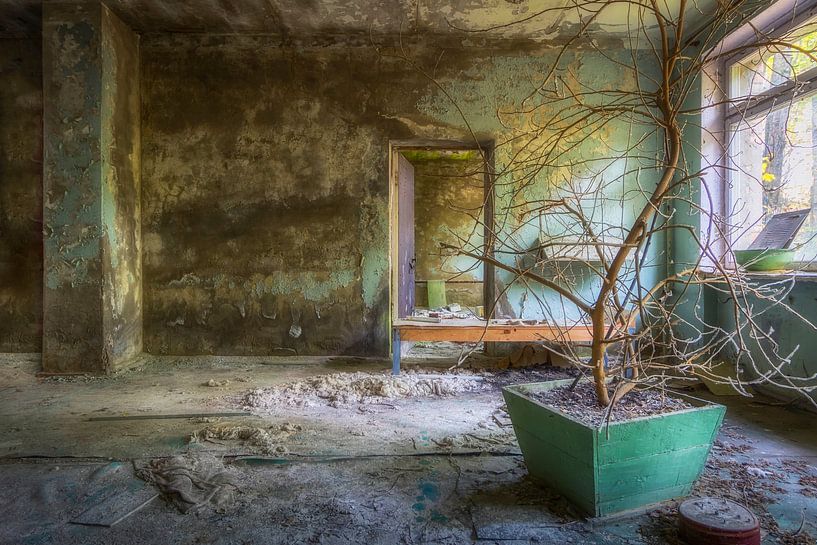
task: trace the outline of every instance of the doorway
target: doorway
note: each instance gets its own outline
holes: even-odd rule
[[[419,142],[392,142],[390,151],[391,169],[391,208],[392,320],[430,316],[477,320],[488,318],[494,298],[493,267],[469,256],[459,255],[443,246],[462,248],[479,255],[491,246],[491,226],[493,219],[493,147],[489,142],[479,144],[447,141]],[[423,355],[438,355],[459,347],[423,346]]]

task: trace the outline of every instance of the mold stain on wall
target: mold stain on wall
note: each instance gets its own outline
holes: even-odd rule
[[[388,348],[389,211],[387,150],[391,139],[511,140],[541,121],[521,114],[495,115],[525,98],[553,61],[554,49],[528,41],[469,43],[450,37],[406,42],[412,62],[434,69],[432,82],[387,45],[375,46],[367,39],[321,37],[319,42],[295,44],[267,36],[145,35],[140,53],[133,34],[104,9],[82,14],[84,8],[52,3],[44,11],[44,90],[49,98],[44,114],[46,156],[43,207],[44,216],[46,345],[71,348],[58,361],[98,361],[82,368],[97,370],[140,350],[160,354],[270,354],[281,348],[303,354],[386,355]],[[3,94],[3,116],[21,115],[21,123],[4,123],[1,137],[12,141],[0,164],[19,183],[31,178],[31,186],[3,184],[5,228],[21,232],[32,223],[38,229],[37,145],[12,135],[17,126],[38,124],[37,65],[19,65],[12,48],[3,48],[3,66],[15,72]],[[37,286],[32,284],[3,284],[4,312],[11,313],[0,340],[11,349],[37,347]],[[564,57],[577,79],[605,84],[604,60],[580,50]],[[4,274],[17,267],[37,268],[33,228],[28,245],[2,248]],[[533,198],[557,187],[565,173],[546,170],[522,193]],[[536,233],[523,213],[502,217],[505,228],[533,239]],[[509,174],[497,191],[498,214],[522,182]],[[28,201],[33,211],[24,218],[9,213],[10,191]],[[501,171],[519,150],[514,143],[497,147],[497,170]],[[517,299],[522,287],[511,287],[507,301],[510,314],[523,314]],[[575,153],[585,155],[598,151],[598,139],[589,138]],[[618,143],[628,136],[613,128],[603,136]]]
[[[42,317],[42,85],[41,41],[38,37],[29,39],[0,39],[0,159],[0,352],[37,352],[41,349]]]
[[[305,355],[333,353],[383,355],[388,351],[388,209],[387,152],[389,139],[416,136],[405,120],[436,126],[435,133],[462,138],[462,129],[438,124],[418,112],[416,104],[429,83],[398,60],[378,56],[371,46],[284,47],[264,43],[264,39],[149,37],[144,40],[143,104],[143,194],[146,350],[159,353],[217,353],[266,354],[283,347]]]

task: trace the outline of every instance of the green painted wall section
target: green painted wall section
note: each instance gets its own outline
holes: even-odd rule
[[[604,171],[600,178],[609,182],[625,172],[634,171],[604,190],[603,197],[591,206],[593,199],[584,199],[586,214],[615,226],[628,226],[644,204],[657,179],[650,162],[634,157],[621,157],[617,152],[646,137],[638,152],[644,157],[654,156],[659,146],[652,127],[613,121],[593,135],[589,134],[558,159],[563,166],[543,168],[532,183],[523,183],[523,176],[532,169],[520,170],[520,151],[542,145],[543,138],[530,138],[536,127],[566,105],[548,106],[548,99],[525,103],[533,113],[496,113],[522,110],[521,105],[555,61],[558,49],[545,49],[533,57],[496,55],[464,71],[467,77],[441,81],[447,93],[433,93],[424,97],[420,104],[421,109],[444,122],[464,127],[465,120],[479,134],[491,134],[498,144],[495,154],[495,169],[501,174],[496,181],[496,223],[501,226],[499,237],[514,240],[516,250],[533,247],[541,235],[544,242],[567,233],[564,227],[548,216],[541,217],[533,211],[544,199],[555,199],[566,194],[560,190],[568,179],[574,181]],[[583,90],[635,89],[636,81],[617,63],[632,64],[632,53],[622,48],[602,55],[592,50],[572,50],[563,55],[558,73],[572,82],[581,82]],[[498,316],[573,320],[580,317],[579,309],[548,290],[514,280],[512,273],[497,271],[497,293],[504,293],[498,308]],[[600,278],[582,266],[552,264],[535,271],[547,277],[564,274],[568,284],[588,302],[593,301],[600,286]],[[662,232],[655,236],[643,264],[642,283],[645,291],[666,274],[665,240]],[[640,82],[643,89],[651,88],[647,77],[657,69],[648,55],[639,52],[645,81]],[[498,254],[499,259],[514,265],[514,256]],[[602,103],[610,97],[596,97],[589,100]],[[622,278],[632,278],[632,264]],[[569,167],[575,161],[579,166]]]
[[[702,196],[700,182],[696,180],[682,187],[676,194],[678,198],[670,201],[664,212],[671,216],[672,227],[667,237],[668,274],[677,274],[695,267],[699,261],[701,252],[699,244],[695,238],[701,234],[702,223],[706,221],[692,203],[701,204]],[[705,294],[702,288],[695,286],[681,288],[676,285],[670,287],[674,295],[668,301],[675,305],[676,320],[673,327],[673,333],[680,342],[678,349],[683,352],[701,345],[705,341],[700,332],[707,331],[704,300]],[[683,144],[682,167],[686,173],[699,172],[702,167],[701,152],[702,132],[700,115],[682,116]],[[702,97],[699,82],[691,91],[685,103],[685,109],[700,108]],[[705,179],[712,180],[712,173],[707,173]]]
[[[742,348],[737,339],[727,345],[719,355],[721,359],[737,364],[745,381],[756,381],[755,389],[785,400],[798,399],[813,410],[813,406],[802,398],[803,394],[793,390],[791,386],[803,386],[813,391],[804,393],[817,403],[817,381],[813,378],[817,373],[817,360],[814,356],[817,351],[817,331],[793,313],[798,314],[817,327],[817,283],[809,280],[794,281],[788,280],[779,285],[784,296],[777,298],[792,308],[794,312],[755,297],[750,297],[746,303],[752,305],[758,329],[769,334],[769,339],[751,339],[745,319],[737,320],[729,297],[712,289],[707,290],[705,301],[708,323],[716,324],[729,334],[740,328],[744,333],[744,344]],[[780,387],[759,379],[765,375],[776,377],[775,382],[785,385]],[[789,384],[773,369],[778,366],[784,375],[790,379]],[[765,282],[781,282],[780,278]]]

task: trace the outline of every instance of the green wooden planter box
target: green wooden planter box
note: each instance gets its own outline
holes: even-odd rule
[[[611,422],[608,427],[593,428],[524,395],[572,383],[571,379],[503,387],[503,393],[516,435],[530,475],[558,491],[588,516],[605,516],[688,495],[694,483],[702,472],[713,442],[725,414],[724,406],[684,396],[695,408],[671,413],[619,422]]]

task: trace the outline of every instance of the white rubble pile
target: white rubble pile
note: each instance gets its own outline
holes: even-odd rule
[[[396,376],[359,372],[315,376],[269,388],[251,390],[242,397],[239,404],[247,409],[268,410],[284,407],[305,407],[325,405],[336,407],[365,404],[375,404],[402,398],[425,397],[442,397],[451,396],[461,393],[485,390],[491,387],[481,377],[473,375],[406,373]]]

